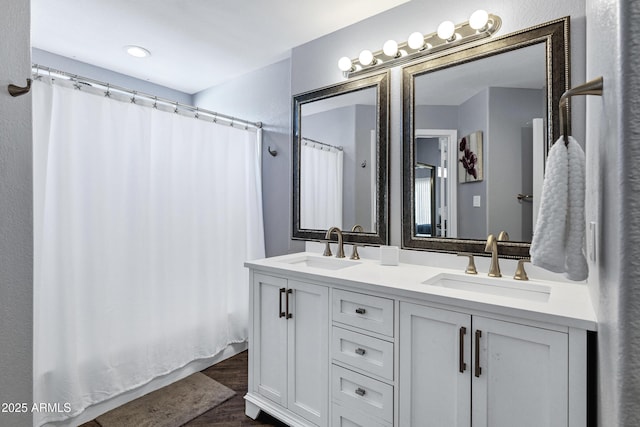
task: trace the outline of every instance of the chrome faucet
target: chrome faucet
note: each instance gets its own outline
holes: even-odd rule
[[[502,277],[500,270],[498,258],[498,251],[497,240],[493,234],[489,234],[487,240],[485,248],[485,252],[489,252],[492,254],[491,259],[491,263],[489,271],[488,276],[493,277]]]
[[[339,258],[345,258],[343,243],[343,236],[342,232],[338,227],[334,226],[334,227],[329,228],[325,236],[326,241],[326,245],[325,250],[323,254],[325,256],[330,256],[332,255],[329,244],[331,238],[331,234],[335,231],[338,241],[338,245],[336,257]]]

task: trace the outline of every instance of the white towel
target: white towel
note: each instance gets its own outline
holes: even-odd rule
[[[586,228],[585,211],[585,155],[582,149],[573,137],[569,136],[568,153],[568,166],[569,173],[568,182],[569,186],[568,197],[567,233],[566,246],[566,271],[565,276],[571,280],[579,281],[588,279],[588,264],[584,252],[585,226]]]
[[[565,272],[566,225],[568,201],[568,151],[561,136],[549,151],[546,163],[545,173],[538,217],[530,249],[530,256],[532,264],[554,272],[561,273]]]
[[[588,275],[588,266],[584,253],[585,215],[585,156],[580,146],[573,137],[569,137],[569,143],[566,147],[562,136],[550,149],[547,160],[539,213],[530,250],[531,262],[535,265],[557,273],[563,273],[571,280],[585,280]]]

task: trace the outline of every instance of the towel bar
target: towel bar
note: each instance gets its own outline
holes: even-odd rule
[[[602,76],[575,87],[564,92],[559,101],[559,105],[561,113],[560,116],[560,124],[564,137],[565,145],[568,145],[568,137],[569,131],[568,131],[570,119],[569,114],[569,108],[567,104],[569,98],[578,95],[594,95],[601,96],[603,92],[603,78]]]

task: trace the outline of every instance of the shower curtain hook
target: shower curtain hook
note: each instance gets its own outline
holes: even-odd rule
[[[214,113],[213,122],[213,123],[217,123],[217,113]]]
[[[155,96],[154,99],[153,108],[156,109],[157,109],[157,96]]]
[[[196,112],[194,117],[195,119],[199,119],[199,107],[196,107]]]
[[[176,106],[174,110],[174,113],[178,114],[179,108],[178,109],[179,105],[179,104],[176,100]]]
[[[232,116],[230,126],[233,127],[234,125],[235,118],[233,117]]]
[[[107,84],[107,91],[106,91],[104,96],[110,98],[111,95],[110,90],[110,84]]]
[[[137,92],[135,91],[132,92],[133,95],[130,100],[131,103],[136,104],[136,97],[135,99]]]

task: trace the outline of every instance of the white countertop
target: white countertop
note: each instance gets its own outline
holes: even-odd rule
[[[316,253],[302,252],[246,262],[245,266],[254,270],[273,274],[284,273],[299,278],[307,278],[314,281],[360,288],[406,298],[417,297],[426,301],[494,313],[564,326],[589,330],[593,331],[597,330],[597,320],[590,297],[588,287],[583,283],[569,283],[532,279],[528,281],[516,281],[509,278],[487,278],[486,273],[479,272],[478,276],[466,275],[463,271],[405,263],[394,266],[381,265],[379,260],[367,259],[352,261],[354,265],[336,270],[317,268],[289,262],[306,257],[317,258],[321,261],[328,259]],[[423,283],[442,274],[468,281],[476,277],[483,282],[498,285],[498,291],[490,293],[428,285]],[[500,295],[499,286],[535,287],[538,285],[549,288],[549,300],[543,301]]]

